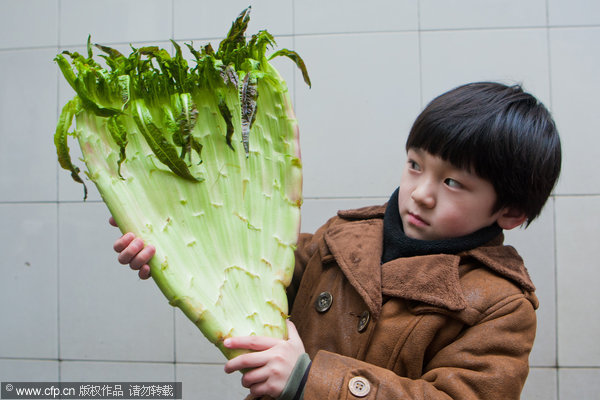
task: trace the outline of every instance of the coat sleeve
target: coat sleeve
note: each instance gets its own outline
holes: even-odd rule
[[[367,362],[320,350],[314,358],[305,390],[304,400],[362,399],[371,400],[398,399],[403,400],[448,399],[461,400],[518,400],[528,372],[528,357],[534,340],[536,325],[535,312],[531,303],[523,295],[510,299],[489,309],[478,323],[465,329],[455,340],[436,351],[424,363],[421,375],[410,378],[399,376],[389,369],[375,366]]]
[[[330,219],[313,234],[305,233],[300,233],[297,243],[295,253],[295,263],[292,281],[286,290],[287,293],[289,309],[291,310],[307,264],[310,259],[319,249],[319,240],[327,229],[338,217],[334,217]]]

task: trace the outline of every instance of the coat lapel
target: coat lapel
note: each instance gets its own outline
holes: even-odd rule
[[[327,231],[324,238],[328,248],[348,280],[362,298],[374,316],[378,317],[382,305],[381,282],[381,271],[380,262],[382,251],[382,221],[370,219],[333,226]]]
[[[510,279],[527,291],[531,292],[535,292],[535,287],[523,263],[522,259],[514,248],[510,246],[488,246],[475,249],[465,253],[482,263],[495,272]]]
[[[452,255],[441,255],[423,256],[397,259],[381,265],[383,225],[382,219],[377,218],[349,222],[331,227],[325,234],[325,241],[329,251],[346,277],[362,298],[375,318],[379,317],[383,295],[420,301],[452,310],[463,310],[466,305],[461,289],[458,276],[459,257]]]
[[[464,298],[459,280],[458,266],[461,258],[455,255],[438,254],[397,259],[384,264],[382,268],[382,290],[385,295],[419,301],[454,311],[464,310],[467,304]]]

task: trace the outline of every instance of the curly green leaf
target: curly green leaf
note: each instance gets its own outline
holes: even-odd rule
[[[249,72],[244,78],[241,89],[241,93],[240,97],[242,113],[242,140],[247,158],[249,154],[249,133],[256,116],[257,99],[258,95],[256,78],[251,76]]]
[[[236,89],[239,87],[239,77],[235,69],[232,65],[222,65],[220,68],[220,74],[226,86],[229,86]]]
[[[126,157],[127,136],[127,132],[125,126],[119,116],[113,116],[108,119],[107,124],[108,129],[112,137],[115,142],[119,147],[119,152],[120,154],[118,162],[118,174],[121,179],[124,179],[121,174],[121,166]]]
[[[172,171],[177,175],[183,178],[193,181],[202,181],[192,175],[186,163],[178,156],[176,148],[166,139],[164,134],[156,125],[153,121],[151,114],[145,106],[137,101],[134,107],[136,112],[133,117],[140,131],[151,149],[158,159]]]
[[[87,199],[87,187],[79,175],[80,170],[72,162],[70,155],[70,150],[67,141],[69,134],[69,129],[75,115],[79,110],[79,105],[77,99],[75,99],[68,102],[62,109],[57,125],[54,137],[54,143],[57,150],[58,161],[62,168],[70,171],[72,179],[79,183],[83,184],[84,190],[84,200]]]
[[[226,60],[226,64],[230,64],[230,60],[235,60],[236,51],[240,49],[245,50],[246,45],[245,34],[249,22],[251,9],[250,5],[247,9],[243,10],[233,23],[226,38],[220,43],[217,54],[225,60]]]
[[[184,93],[179,96],[181,105],[179,115],[177,115],[176,120],[177,125],[181,134],[182,144],[182,150],[180,158],[185,159],[186,154],[190,154],[190,160],[191,158],[191,151],[202,147],[198,147],[199,143],[194,144],[195,140],[192,134],[192,131],[196,123],[198,116],[198,111],[189,93]]]
[[[292,60],[297,66],[301,71],[303,79],[308,86],[311,87],[311,83],[306,66],[304,62],[300,56],[294,51],[286,49],[280,49],[270,56],[269,60],[279,56],[284,56]]]
[[[226,126],[226,139],[227,143],[232,150],[234,150],[232,143],[232,137],[234,133],[234,128],[232,120],[232,115],[223,97],[219,97],[219,101],[218,105],[219,111],[225,122]]]

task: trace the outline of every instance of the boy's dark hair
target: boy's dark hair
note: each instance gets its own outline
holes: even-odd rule
[[[493,184],[498,198],[492,213],[504,207],[512,207],[526,214],[529,223],[539,215],[557,181],[561,166],[561,148],[559,136],[550,112],[532,95],[523,91],[519,85],[509,86],[492,82],[479,82],[460,86],[439,96],[429,103],[413,124],[405,148],[419,148],[439,157],[462,169],[470,170]]]

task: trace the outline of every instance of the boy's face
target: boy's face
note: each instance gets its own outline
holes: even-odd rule
[[[497,197],[492,183],[466,170],[460,169],[436,156],[432,155],[424,150],[412,148],[408,151],[406,164],[403,171],[399,192],[398,204],[405,234],[411,238],[425,240],[436,240],[464,236],[492,224],[498,219],[501,212],[492,213]]]

